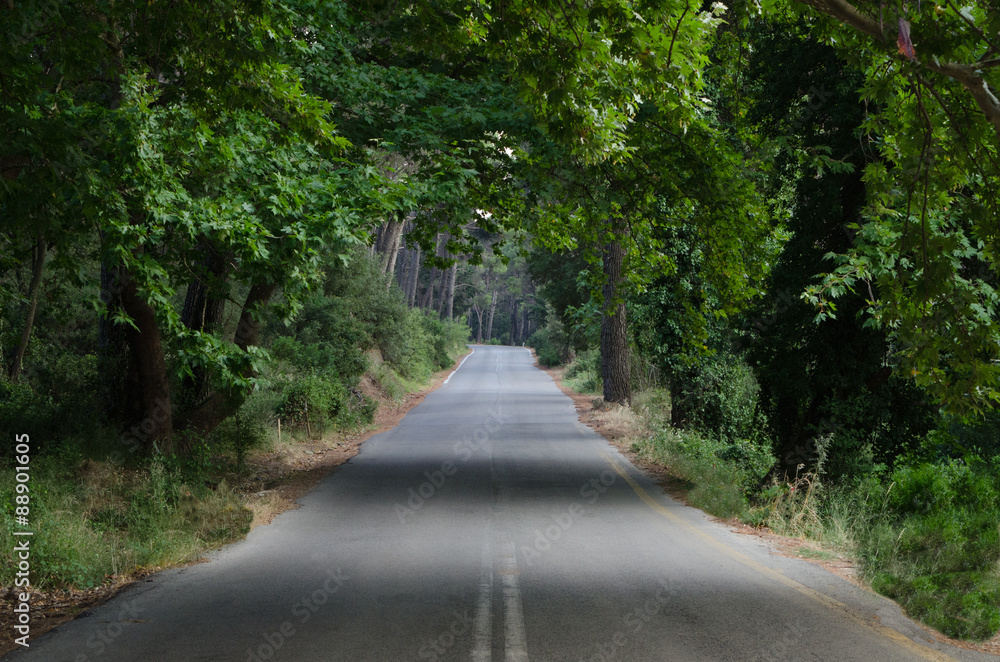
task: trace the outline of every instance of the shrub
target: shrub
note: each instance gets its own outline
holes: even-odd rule
[[[707,359],[686,371],[682,377],[673,379],[675,384],[673,421],[677,425],[702,432],[711,436],[733,440],[751,437],[762,427],[758,420],[758,402],[760,390],[752,370],[747,364],[737,357],[727,356]]]
[[[102,584],[117,575],[125,575],[137,569],[191,560],[208,547],[236,540],[247,533],[252,516],[236,494],[222,481],[213,489],[187,482],[178,467],[162,459],[153,459],[133,469],[107,461],[88,459],[72,462],[42,455],[33,461],[32,523],[35,528],[32,540],[32,581],[34,588],[88,588]],[[0,543],[13,548],[14,518],[6,506],[0,513]],[[0,496],[5,504],[12,503],[14,471],[0,473]],[[12,559],[0,560],[0,584],[13,585],[15,570]]]
[[[603,388],[601,373],[601,359],[599,350],[593,349],[579,353],[574,360],[567,368],[565,375],[568,385],[576,391],[583,393],[601,393]]]
[[[555,366],[561,364],[564,360],[564,355],[557,343],[553,342],[551,330],[547,327],[543,327],[532,334],[525,343],[529,347],[534,348],[540,364],[547,367]]]
[[[283,425],[304,429],[308,427],[315,432],[321,432],[347,404],[348,390],[340,381],[324,376],[307,373],[285,383],[282,389],[282,395],[276,414],[283,421]]]
[[[714,440],[696,432],[668,427],[637,443],[632,449],[647,458],[670,468],[674,475],[688,482],[691,488],[687,496],[692,504],[718,517],[745,517],[749,511],[749,497],[755,492],[775,461],[768,448],[744,439],[733,443],[722,440]]]

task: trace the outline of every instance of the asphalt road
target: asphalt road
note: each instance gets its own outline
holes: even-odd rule
[[[998,658],[923,642],[927,637],[893,605],[811,564],[771,554],[754,538],[738,535],[694,509],[673,502],[599,436],[578,423],[572,403],[533,362],[526,349],[478,346],[446,383],[406,416],[399,426],[364,443],[361,453],[302,498],[300,507],[255,530],[243,541],[212,553],[208,563],[162,573],[127,590],[108,603],[38,639],[7,659],[86,662],[326,660],[393,662],[415,660],[506,661],[651,661],[856,660],[864,662]]]

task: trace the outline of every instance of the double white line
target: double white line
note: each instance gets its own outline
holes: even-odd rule
[[[519,584],[519,571],[517,567],[515,545],[508,541],[503,541],[499,562],[502,588],[505,662],[528,662],[526,635]],[[478,602],[474,622],[474,647],[472,653],[472,662],[491,662],[492,658],[493,591],[494,577],[493,548],[492,540],[487,539],[483,547],[483,566],[480,578]]]
[[[525,625],[519,583],[520,572],[517,565],[515,544],[509,540],[504,528],[509,519],[509,494],[502,465],[494,463],[494,476],[499,488],[491,519],[500,523],[501,533],[495,538],[491,522],[486,531],[482,551],[482,561],[477,608],[474,623],[474,644],[472,655],[472,662],[492,662],[493,593],[495,565],[499,565],[502,590],[504,653],[504,662],[528,662]],[[494,563],[494,545],[499,548],[498,564]]]

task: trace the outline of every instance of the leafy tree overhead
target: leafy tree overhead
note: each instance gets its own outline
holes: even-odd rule
[[[822,451],[828,476],[855,478],[870,472],[879,464],[887,464],[928,430],[933,418],[918,389],[893,372],[896,361],[888,331],[864,326],[858,315],[866,303],[863,293],[845,293],[839,300],[838,317],[816,325],[812,308],[799,297],[814,279],[814,271],[827,253],[851,250],[866,201],[863,174],[868,164],[881,159],[870,137],[858,137],[866,114],[856,92],[862,81],[861,71],[838,60],[835,50],[810,38],[801,24],[757,24],[753,27],[756,50],[750,60],[748,97],[752,100],[748,118],[776,148],[775,188],[794,181],[793,205],[787,228],[791,235],[770,275],[766,296],[745,316],[751,360],[756,364],[765,408],[774,433],[774,449],[782,471],[795,476],[797,465],[813,466]]]
[[[1000,134],[1000,104],[997,100],[997,30],[1000,14],[990,3],[957,4],[864,2],[854,5],[844,0],[804,0],[792,3],[764,3],[765,9],[791,8],[809,18],[811,34],[832,43],[843,57],[861,67],[866,77],[861,92],[872,110],[864,124],[865,133],[879,136],[877,148],[881,158],[868,164],[864,174],[869,196],[858,228],[858,239],[848,252],[833,254],[829,276],[810,291],[809,300],[817,306],[820,320],[836,314],[836,297],[849,290],[878,292],[877,297],[869,296],[864,312],[871,323],[890,330],[895,340],[900,373],[911,378],[950,411],[960,416],[984,411],[999,399],[997,361],[1000,333],[996,320],[995,274]]]

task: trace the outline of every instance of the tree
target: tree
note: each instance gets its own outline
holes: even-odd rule
[[[749,108],[745,118],[763,140],[773,145],[772,191],[790,190],[789,216],[785,226],[790,235],[768,279],[766,294],[744,317],[748,353],[760,381],[763,408],[771,425],[778,472],[794,475],[800,463],[812,466],[824,452],[826,475],[836,481],[870,474],[877,465],[886,465],[929,428],[932,410],[909,382],[893,374],[895,357],[889,332],[864,325],[858,314],[865,308],[865,295],[846,293],[838,300],[839,315],[818,325],[813,322],[814,309],[798,297],[814,280],[816,267],[829,252],[844,253],[852,248],[867,199],[863,175],[868,165],[879,160],[876,136],[862,133],[866,109],[856,93],[863,80],[862,72],[838,59],[835,49],[810,38],[802,23],[756,23],[747,30],[756,48],[749,60],[744,94]]]
[[[817,308],[820,321],[836,314],[836,299],[847,291],[870,292],[864,313],[871,324],[890,330],[895,342],[898,369],[956,416],[972,415],[993,406],[1000,398],[996,384],[1000,374],[1000,327],[997,323],[997,295],[995,287],[996,236],[1000,174],[998,163],[1000,105],[996,98],[996,35],[1000,12],[980,2],[958,8],[954,3],[905,5],[901,12],[874,1],[856,6],[842,0],[805,0],[794,4],[811,7],[822,17],[812,23],[813,33],[834,43],[842,56],[864,68],[865,80],[861,92],[872,110],[864,124],[865,132],[879,136],[880,161],[869,164],[865,172],[868,200],[851,250],[828,256],[835,266],[806,296]],[[767,2],[768,7],[789,6]]]
[[[0,157],[4,178],[0,208],[13,228],[32,225],[53,251],[53,265],[71,274],[70,252],[96,231],[100,255],[107,269],[106,315],[125,331],[135,375],[133,395],[146,449],[172,452],[176,404],[170,385],[172,372],[210,371],[220,396],[181,416],[179,425],[207,431],[231,411],[253,375],[258,310],[281,288],[289,305],[309,282],[318,254],[356,240],[355,204],[343,205],[346,190],[354,191],[356,201],[373,200],[355,171],[335,165],[345,142],[335,136],[325,118],[329,106],[305,93],[289,65],[276,58],[290,33],[281,7],[269,3],[212,3],[194,5],[20,6],[7,12],[1,58],[6,64],[0,122],[14,139],[4,145]],[[193,302],[230,298],[235,284],[249,288],[234,341],[227,341],[194,313],[185,317],[172,303],[175,294],[189,286],[192,264],[204,264],[206,252],[229,257],[237,267],[227,274],[200,269]],[[178,362],[167,363],[168,348]]]

